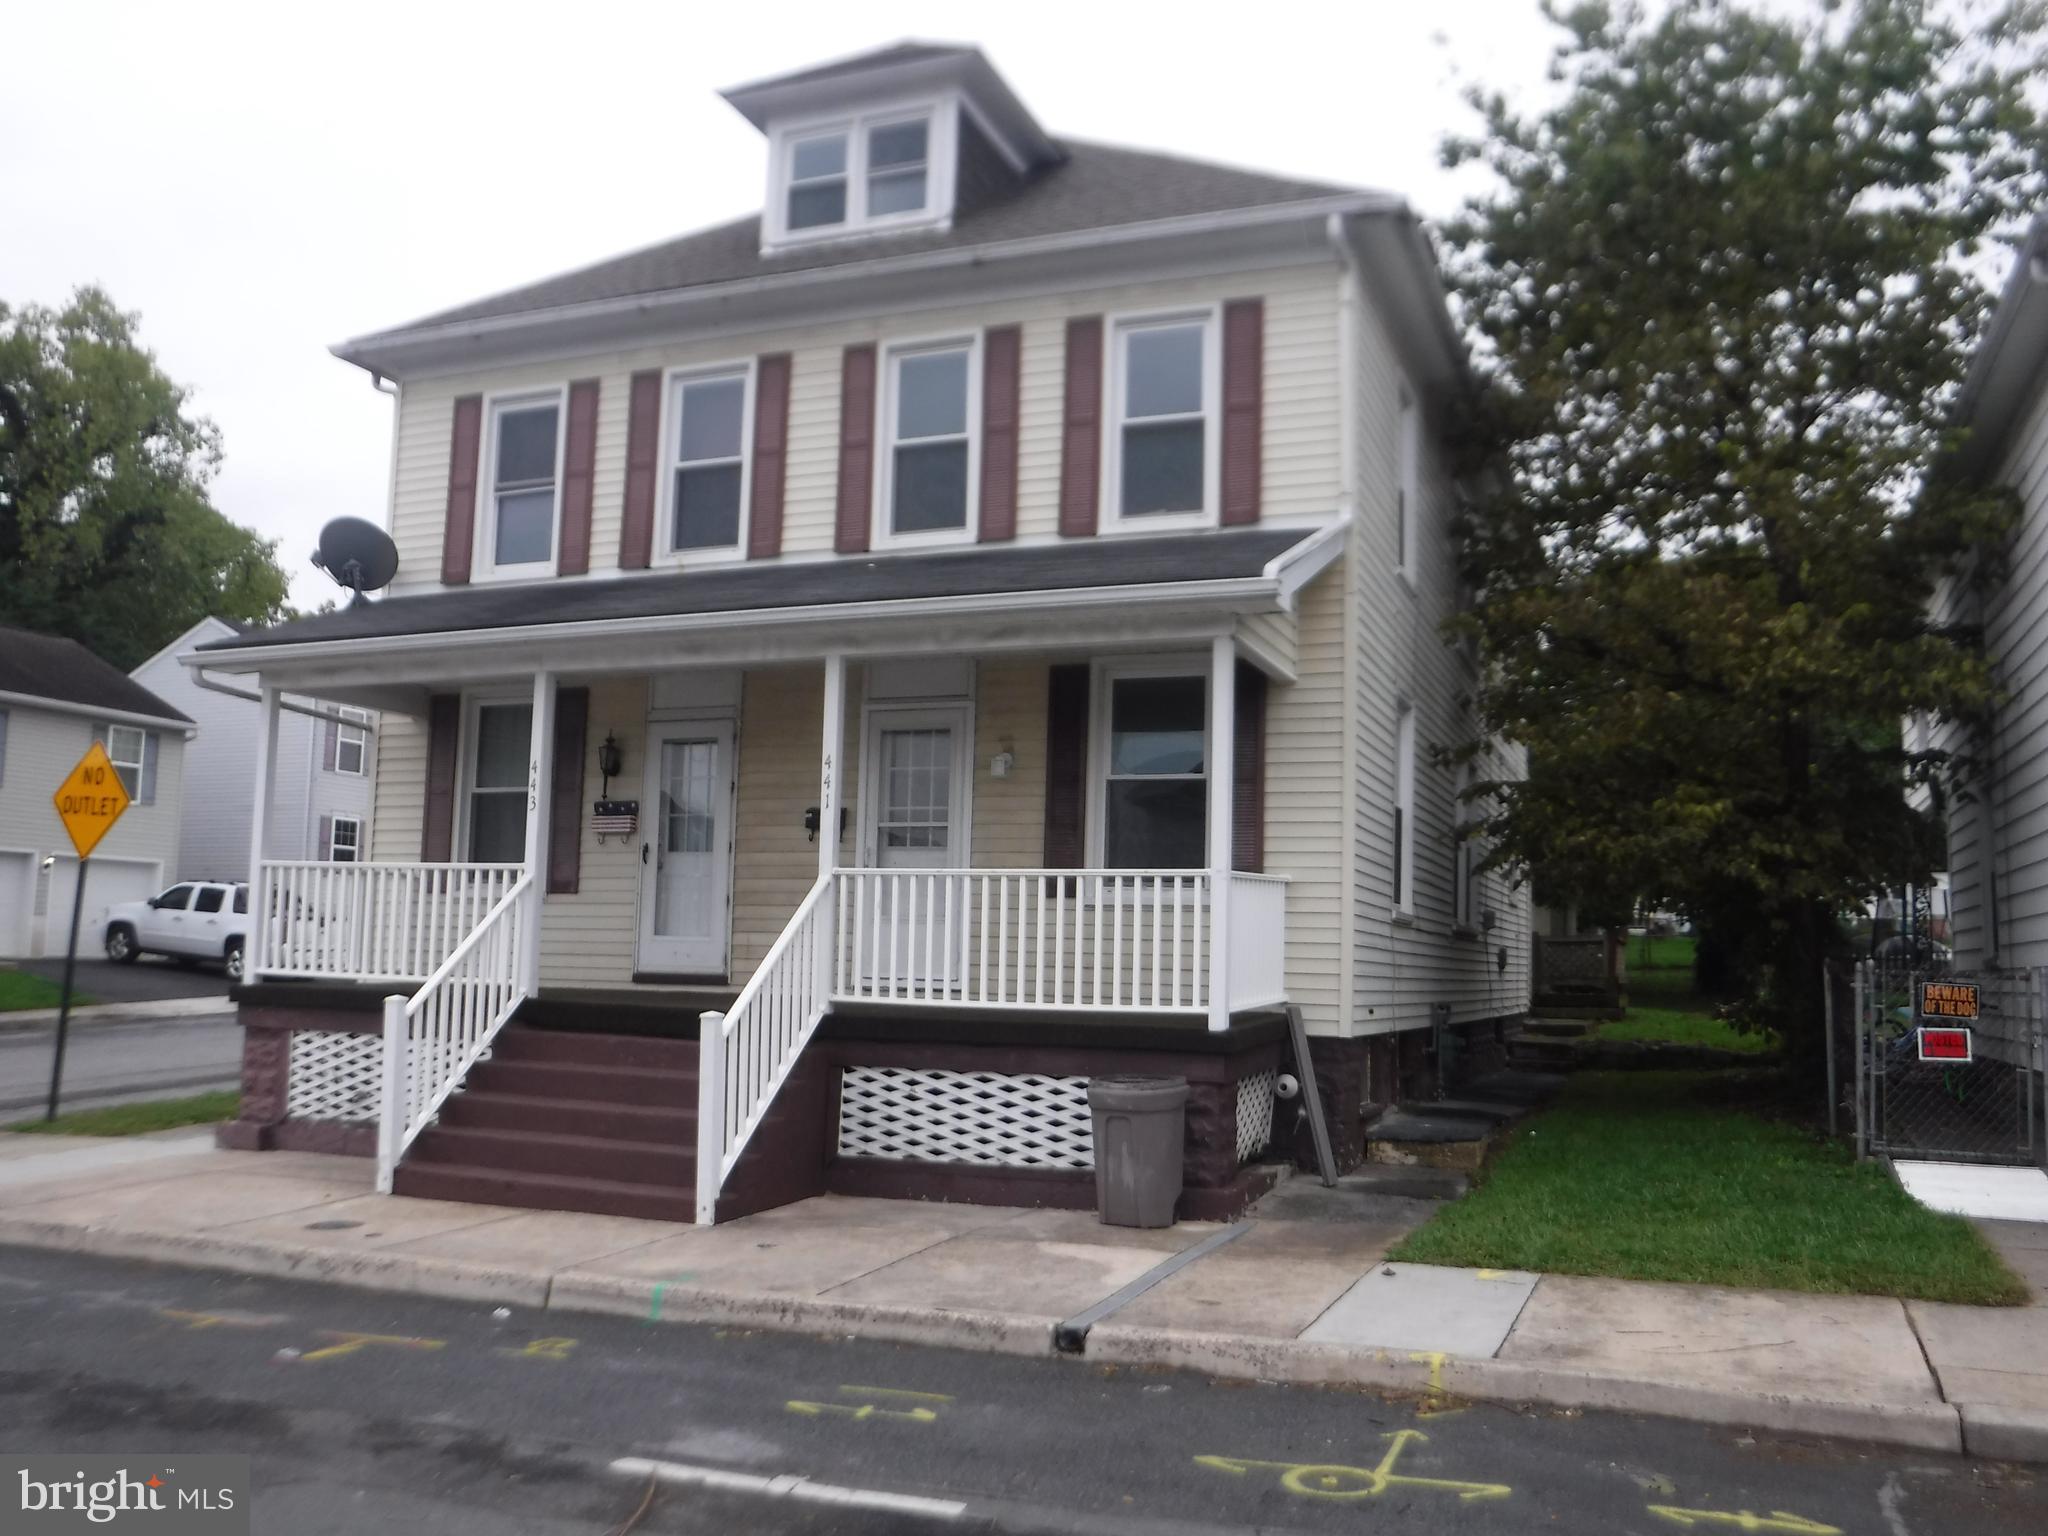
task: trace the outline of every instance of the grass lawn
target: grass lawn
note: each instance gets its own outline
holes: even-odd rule
[[[1639,972],[1681,972],[1689,981],[1694,963],[1697,941],[1696,937],[1672,935],[1652,938],[1632,936],[1627,940],[1624,950],[1624,961],[1632,980]]]
[[[113,1136],[133,1135],[228,1120],[238,1112],[239,1094],[233,1091],[221,1091],[182,1098],[153,1101],[60,1114],[53,1122],[37,1119],[20,1122],[5,1128],[20,1133]]]
[[[1619,1042],[1654,1042],[1706,1047],[1748,1054],[1764,1054],[1774,1048],[1774,1038],[1760,1033],[1739,1033],[1733,1026],[1709,1013],[1677,1008],[1631,1006],[1622,1020],[1602,1022],[1597,1030],[1599,1040]]]
[[[0,968],[0,1012],[60,1006],[61,990],[59,985],[32,973]],[[74,989],[73,1006],[81,1006],[91,1001]]]
[[[2025,1305],[2028,1290],[1966,1221],[1918,1206],[1877,1164],[1856,1165],[1845,1148],[1741,1106],[1769,1096],[1768,1082],[1751,1073],[1578,1073],[1551,1108],[1519,1127],[1476,1189],[1403,1241],[1389,1257],[1413,1262],[1829,1293],[1870,1294],[1976,1304]]]

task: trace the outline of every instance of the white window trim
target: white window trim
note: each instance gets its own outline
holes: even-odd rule
[[[1221,303],[1193,307],[1123,313],[1108,317],[1104,383],[1103,444],[1099,526],[1104,533],[1156,533],[1211,528],[1219,525],[1221,437]],[[1121,466],[1125,400],[1125,339],[1133,331],[1197,322],[1204,326],[1203,357],[1204,491],[1202,508],[1188,513],[1123,515]]]
[[[650,563],[655,567],[728,563],[745,560],[750,534],[752,478],[758,359],[750,356],[717,363],[681,365],[665,370],[663,380],[661,479],[657,490],[656,537]],[[743,400],[739,455],[741,469],[739,518],[736,543],[727,546],[674,550],[675,476],[680,464],[680,385],[736,376],[742,380]]]
[[[948,228],[954,211],[957,171],[959,98],[955,92],[872,104],[859,109],[776,122],[770,129],[769,190],[763,217],[763,250],[769,252],[812,243],[918,228]],[[927,119],[926,206],[916,211],[870,217],[867,213],[868,134],[872,130],[920,117]],[[788,195],[794,142],[839,130],[848,134],[846,218],[840,223],[796,229],[788,226]]]
[[[978,539],[982,422],[983,334],[979,332],[908,339],[889,343],[881,349],[877,407],[874,511],[871,520],[871,547],[878,550],[970,544]],[[898,441],[895,435],[898,403],[897,364],[904,357],[925,353],[957,350],[963,347],[967,350],[966,441],[967,445],[966,500],[962,525],[957,529],[941,529],[899,534],[893,531],[893,476]]]
[[[147,738],[149,733],[143,727],[115,722],[104,722],[105,737],[104,746],[108,756],[118,772],[123,769],[131,769],[135,778],[130,800],[136,805],[140,806],[148,751]],[[133,759],[124,758],[115,749],[116,735],[121,732],[133,733],[138,751]]]
[[[1208,652],[1135,657],[1095,662],[1091,668],[1087,803],[1087,861],[1090,868],[1106,868],[1106,793],[1109,776],[1113,686],[1116,681],[1149,677],[1199,677],[1203,683],[1205,807],[1209,790],[1213,787],[1217,740],[1212,711],[1214,693]],[[1209,821],[1204,811],[1204,869],[1209,853],[1207,842]]]
[[[329,818],[329,834],[328,863],[363,863],[362,828],[362,817],[355,815],[334,815]],[[340,845],[339,832],[345,823],[355,830],[355,839],[350,846],[352,857],[346,860],[335,858],[335,851]]]
[[[462,718],[457,757],[457,807],[455,839],[451,854],[456,863],[471,863],[471,831],[479,712],[484,706],[521,705],[531,707],[533,696],[530,689],[495,688],[465,693],[462,700]],[[521,857],[508,862],[523,863],[523,847]],[[528,793],[523,785],[519,793]],[[528,815],[535,813],[530,805]]]
[[[1398,860],[1398,876],[1392,883],[1392,914],[1398,920],[1413,920],[1416,873],[1414,852],[1415,840],[1415,710],[1412,704],[1404,702],[1398,706],[1394,744],[1395,751],[1393,808],[1400,812],[1400,828],[1392,854]]]
[[[341,707],[338,725],[335,772],[354,777],[366,777],[368,761],[368,711],[351,707]],[[360,752],[358,766],[352,769],[343,765],[343,749],[351,744],[351,733]]]
[[[1412,590],[1416,587],[1419,548],[1418,535],[1420,523],[1422,420],[1418,398],[1404,381],[1398,387],[1395,506],[1397,540],[1395,570]]]
[[[555,576],[559,570],[568,418],[568,384],[564,384],[486,394],[483,403],[479,453],[477,529],[471,576],[475,582],[518,580]],[[557,432],[554,489],[549,553],[546,560],[500,566],[495,563],[497,500],[495,485],[499,414],[506,410],[551,402],[557,406]]]

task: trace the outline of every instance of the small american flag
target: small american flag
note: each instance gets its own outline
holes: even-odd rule
[[[599,801],[594,804],[591,825],[592,831],[601,838],[613,835],[631,837],[637,831],[638,805],[637,801]]]

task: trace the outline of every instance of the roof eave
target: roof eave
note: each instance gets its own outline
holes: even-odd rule
[[[907,283],[918,287],[937,274],[978,272],[1105,253],[1139,253],[1148,245],[1167,245],[1234,232],[1277,231],[1305,221],[1316,225],[1330,216],[1411,215],[1404,200],[1383,194],[1349,193],[1260,206],[903,255],[883,255],[872,261],[806,269],[446,324],[367,334],[330,347],[334,356],[376,374],[398,378],[406,370],[461,365],[472,357],[521,350],[558,348],[584,339],[603,344],[606,325],[628,322],[633,333],[643,335],[646,324],[666,319],[683,326],[698,313],[729,313],[748,301],[780,304],[800,295],[860,296],[866,290]]]
[[[2048,370],[2048,212],[2037,218],[2022,241],[2011,271],[1968,370],[1956,402],[1955,420],[1971,430],[1956,459],[1965,472],[1980,473],[1990,468],[2002,454],[2014,426],[2033,394],[2043,387],[2044,370]]]

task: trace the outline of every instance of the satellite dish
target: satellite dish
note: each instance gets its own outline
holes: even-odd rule
[[[330,520],[323,529],[311,562],[328,574],[336,583],[354,593],[351,606],[364,602],[367,593],[384,587],[395,577],[399,561],[394,542],[381,528],[361,518],[346,516]]]

